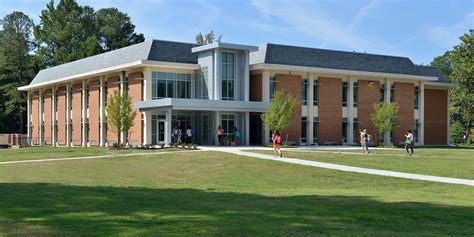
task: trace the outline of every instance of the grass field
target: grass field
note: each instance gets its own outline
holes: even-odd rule
[[[416,149],[414,156],[406,156],[404,149],[390,149],[378,150],[372,149],[370,154],[361,154],[360,149],[348,150],[338,150],[328,151],[324,150],[296,151],[289,150],[284,152],[285,157],[309,160],[367,168],[381,169],[386,170],[421,174],[457,178],[474,179],[474,149],[459,149],[424,148],[420,149]],[[251,152],[267,154],[273,154],[273,151],[252,150]]]
[[[109,155],[122,154],[145,153],[149,153],[167,151],[176,151],[181,149],[179,148],[153,149],[125,149],[119,150],[106,148],[96,147],[26,147],[19,149],[0,149],[0,162],[10,161],[29,160],[45,159],[66,158],[75,157],[94,156]]]
[[[121,157],[102,159],[0,165],[0,235],[108,235],[209,235],[282,236],[335,235],[380,236],[433,236],[472,235],[474,231],[474,189],[470,187],[336,171],[257,159],[216,152],[186,152],[151,156]]]

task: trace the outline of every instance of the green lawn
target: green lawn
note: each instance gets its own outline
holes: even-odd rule
[[[151,156],[119,157],[107,159],[82,160],[0,165],[0,236],[7,235],[154,235],[173,234],[177,235],[270,236],[347,235],[368,236],[427,236],[472,235],[474,231],[474,188],[465,186],[435,183],[337,171],[251,158],[216,152],[190,152]]]
[[[381,169],[386,170],[421,174],[448,177],[470,179],[474,179],[474,149],[451,149],[429,148],[415,149],[415,155],[410,157],[405,155],[405,151],[401,149],[376,150],[372,149],[370,154],[360,154],[360,149],[350,150],[326,151],[321,150],[305,151],[284,151],[285,157],[309,160],[367,168]],[[248,150],[256,153],[273,154],[273,151],[252,150]]]
[[[128,149],[118,150],[106,148],[98,147],[26,147],[19,149],[0,149],[0,162],[10,161],[29,160],[43,159],[66,158],[74,157],[95,156],[108,155],[121,154],[144,153],[149,153],[167,151],[175,151],[181,149],[179,148],[153,149]]]

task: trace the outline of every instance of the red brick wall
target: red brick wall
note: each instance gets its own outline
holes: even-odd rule
[[[396,82],[394,83],[395,87],[394,98],[395,102],[399,104],[399,112],[398,114],[401,120],[401,126],[393,130],[393,143],[396,145],[405,140],[405,135],[407,130],[413,130],[414,126],[414,84],[408,83],[404,83]]]
[[[425,89],[425,95],[424,124],[424,141],[425,145],[436,145],[447,144],[447,122],[447,110],[448,106],[447,101],[447,90]]]
[[[319,134],[318,143],[323,145],[325,141],[335,141],[339,144],[342,144],[342,79],[338,78],[331,78],[319,77],[318,81],[319,85],[318,112],[320,122],[319,125]]]
[[[250,101],[262,101],[262,94],[263,90],[262,85],[262,74],[252,74],[254,75],[250,75]]]
[[[56,91],[58,100],[57,103],[57,109],[58,107],[57,116],[57,120],[58,132],[57,139],[58,145],[67,145],[66,136],[66,105],[67,107],[66,98],[66,87],[58,87]]]
[[[113,95],[115,90],[119,90],[119,83],[120,79],[117,75],[116,77],[112,77],[107,79],[107,100],[109,100],[109,97]],[[118,137],[117,134],[113,132],[110,128],[110,126],[107,126],[107,139],[109,142],[108,146],[109,145],[112,145],[113,142],[119,142],[117,141]]]
[[[72,127],[73,125],[72,134],[72,143],[74,146],[78,146],[82,145],[82,138],[81,140],[82,130],[81,126],[82,124],[81,120],[82,118],[82,98],[81,94],[82,88],[82,84],[78,83],[79,84],[74,84],[72,87]]]
[[[292,122],[288,128],[284,131],[280,131],[280,132],[285,140],[288,134],[288,140],[292,141],[299,142],[301,138],[301,98],[302,94],[301,87],[301,80],[302,80],[301,76],[297,75],[276,74],[276,79],[277,81],[276,86],[276,90],[282,90],[287,93],[296,98],[298,102],[298,104],[295,109],[294,114],[294,118]]]
[[[33,140],[33,144],[38,145],[39,143],[39,133],[40,129],[39,122],[40,115],[39,104],[39,96],[38,92],[32,92],[31,95],[31,136]]]
[[[370,84],[371,81],[363,80],[358,80],[358,113],[359,129],[367,129],[368,133],[374,137],[375,141],[378,141],[379,137],[378,132],[373,124],[371,119],[371,115],[373,111],[373,105],[379,102],[380,90],[380,82],[376,81],[373,81],[373,84]]]
[[[100,145],[100,129],[99,125],[100,115],[100,80],[95,80],[90,82],[89,83],[89,138],[89,145],[96,146]]]
[[[51,145],[52,143],[52,92],[51,88],[46,90],[45,89],[43,93],[44,97],[44,105],[43,103],[44,109],[44,123],[43,121],[44,127],[44,144]]]
[[[128,77],[128,94],[131,98],[132,106],[133,106],[135,102],[142,101],[142,79],[141,81],[142,76],[141,72],[135,72],[137,73],[129,74]],[[132,144],[136,143],[141,144],[143,143],[142,138],[141,114],[138,110],[137,110],[137,115],[135,118],[134,122],[134,126],[130,129],[129,134],[129,142]]]

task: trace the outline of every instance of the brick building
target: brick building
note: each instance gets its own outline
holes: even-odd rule
[[[196,129],[196,144],[218,144],[214,130],[220,125],[228,136],[232,136],[234,126],[242,132],[241,144],[264,144],[270,142],[270,133],[260,121],[260,114],[266,111],[275,90],[284,90],[300,100],[291,125],[283,134],[286,140],[304,145],[341,144],[354,144],[358,142],[358,130],[364,128],[387,144],[403,142],[406,129],[414,130],[416,144],[421,145],[446,145],[449,137],[448,91],[452,84],[436,68],[414,65],[409,58],[270,44],[255,46],[221,43],[200,46],[188,43],[153,40],[46,69],[40,71],[30,84],[19,89],[28,93],[28,132],[33,145],[72,146],[106,146],[116,142],[118,136],[133,145],[170,143],[172,139],[172,127],[185,130],[189,125]],[[106,114],[107,98],[115,91],[128,94],[139,113],[129,134],[115,134],[107,127]],[[377,134],[370,118],[374,104],[380,101],[397,102],[400,107],[401,126],[386,134]]]

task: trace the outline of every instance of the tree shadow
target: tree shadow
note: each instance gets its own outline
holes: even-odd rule
[[[194,235],[240,235],[303,236],[319,234],[328,235],[386,235],[390,236],[425,235],[470,235],[474,233],[474,207],[453,206],[411,202],[393,203],[381,202],[368,197],[352,196],[326,196],[310,195],[288,196],[268,196],[239,193],[217,192],[209,190],[187,189],[160,189],[72,186],[57,184],[38,184],[2,183],[0,187],[0,235],[101,235],[133,234],[142,235],[177,234]]]

